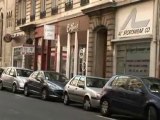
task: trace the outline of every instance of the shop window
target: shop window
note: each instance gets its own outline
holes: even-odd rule
[[[71,46],[70,50],[71,48],[70,55],[70,76],[72,79],[74,72],[74,52],[75,48],[76,47],[72,46]]]
[[[149,71],[150,55],[150,48],[149,43],[137,43],[133,44],[129,44],[117,45],[117,66],[116,68],[117,74],[125,74],[140,75],[147,76],[149,75]]]
[[[78,74],[81,75],[85,75],[86,73],[86,45],[79,45],[78,56]]]
[[[61,58],[60,62],[61,60],[60,67],[60,71],[62,74],[66,74],[66,63],[67,51],[67,47],[66,46],[62,46],[61,49]]]

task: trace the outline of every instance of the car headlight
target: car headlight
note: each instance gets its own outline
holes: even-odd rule
[[[23,88],[24,87],[24,83],[22,81],[21,83],[20,81],[19,86]]]
[[[101,98],[101,94],[100,93],[96,93],[96,99],[100,99]]]

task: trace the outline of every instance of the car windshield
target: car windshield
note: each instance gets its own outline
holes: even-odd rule
[[[160,93],[160,79],[154,78],[143,78],[143,80],[151,92],[153,92]]]
[[[91,77],[87,77],[86,80],[86,86],[88,87],[92,87],[101,88],[106,84],[107,80],[103,78],[97,78]]]
[[[66,82],[68,81],[67,77],[65,75],[53,72],[45,72],[45,76],[47,80],[52,81]]]
[[[33,71],[32,70],[20,69],[16,69],[17,71],[17,76],[27,77],[31,76],[30,75]]]

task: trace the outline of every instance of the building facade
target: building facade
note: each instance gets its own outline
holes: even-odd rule
[[[30,68],[35,70],[39,69],[48,70],[53,70],[65,74],[70,78],[77,74],[90,75],[105,77],[110,77],[114,74],[128,74],[159,77],[159,28],[155,26],[159,26],[158,22],[159,14],[158,0],[113,0],[100,0],[63,0],[15,0],[15,27],[13,35],[14,40],[9,43],[5,43],[5,46],[11,49],[12,51],[10,58],[4,57],[5,65],[10,65],[5,63],[7,58],[9,64],[14,66],[18,66]],[[55,28],[50,35],[47,32],[47,26]],[[45,36],[55,36],[53,38],[49,39]],[[6,45],[6,44],[12,44],[8,47]],[[7,53],[3,54],[7,56]]]

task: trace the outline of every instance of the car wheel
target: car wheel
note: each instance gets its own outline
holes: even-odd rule
[[[69,97],[66,92],[64,95],[64,99],[63,103],[66,105],[69,105],[70,102]]]
[[[13,84],[12,88],[12,92],[15,93],[17,92],[17,88],[16,84]]]
[[[44,100],[47,100],[48,96],[48,93],[46,89],[43,89],[41,94],[41,98]]]
[[[91,110],[91,104],[89,98],[85,98],[83,104],[83,106],[84,110],[88,111]]]
[[[102,115],[105,116],[109,116],[107,117],[111,116],[110,107],[110,105],[108,101],[107,100],[103,100],[101,103],[100,110]]]
[[[4,83],[0,82],[0,90],[3,90],[3,84]]]
[[[151,106],[148,108],[148,113],[147,118],[148,116],[147,120],[158,120],[157,111],[155,107]]]
[[[29,96],[29,91],[28,86],[25,86],[24,89],[24,94],[25,96]]]

